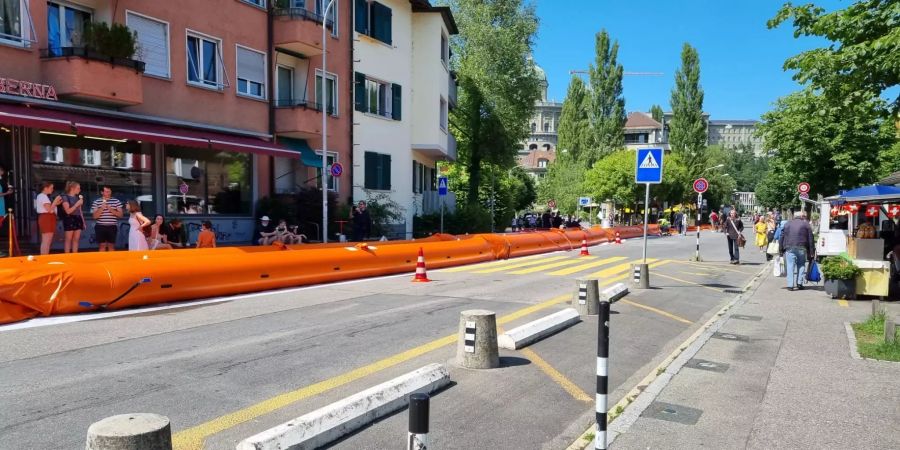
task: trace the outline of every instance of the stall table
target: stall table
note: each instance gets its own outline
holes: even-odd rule
[[[853,263],[859,267],[862,272],[856,279],[856,294],[870,296],[887,297],[889,293],[891,274],[891,261],[882,261],[858,259],[854,259]]]

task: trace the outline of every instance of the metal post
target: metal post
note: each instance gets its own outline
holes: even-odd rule
[[[427,435],[429,431],[429,408],[430,398],[428,394],[422,393],[414,393],[409,396],[409,410],[408,443],[407,450],[427,450]]]
[[[607,301],[599,301],[597,363],[596,378],[596,420],[597,426],[595,438],[595,449],[605,450],[607,447],[607,414],[608,406],[607,401],[608,379],[609,328],[610,310],[610,303]]]
[[[322,21],[322,43],[323,47],[322,62],[322,68],[323,76],[321,92],[322,124],[322,165],[321,174],[322,196],[323,207],[322,220],[322,242],[327,244],[328,240],[327,234],[328,230],[328,193],[327,146],[327,64],[327,20],[328,12],[333,6],[335,0],[330,0],[325,8]]]
[[[644,232],[643,251],[643,264],[647,264],[647,236],[648,232],[649,210],[649,202],[650,184],[646,182],[646,189],[644,207],[644,227],[643,234]]]
[[[444,197],[446,196],[440,196],[441,211],[440,218],[440,233],[443,234],[444,232]]]
[[[696,253],[694,260],[700,262],[698,261],[702,261],[700,254],[700,226],[702,218],[702,193],[698,193],[698,201],[697,230]]]

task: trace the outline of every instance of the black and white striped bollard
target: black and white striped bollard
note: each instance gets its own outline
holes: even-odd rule
[[[702,218],[702,193],[698,193],[698,206],[697,210],[698,214],[697,221],[697,230],[696,251],[694,261],[701,262],[702,260],[700,254],[700,233],[701,231],[700,226]]]
[[[409,396],[409,421],[408,444],[407,450],[427,450],[427,435],[429,431],[429,408],[430,398],[428,394],[422,393],[414,393]]]
[[[609,329],[610,309],[610,303],[607,301],[599,301],[597,361],[596,410],[596,419],[597,427],[595,439],[595,449],[602,450],[606,450],[607,446],[607,414],[608,406],[607,402],[608,380]]]

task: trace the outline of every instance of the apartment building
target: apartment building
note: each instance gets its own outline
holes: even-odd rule
[[[351,0],[335,0],[335,10],[325,18],[322,1],[286,0],[194,0],[189,2],[121,0],[0,0],[0,162],[11,174],[5,182],[16,188],[13,196],[6,197],[6,206],[15,210],[20,238],[36,240],[32,202],[42,181],[54,182],[58,193],[68,181],[79,182],[88,205],[107,184],[120,201],[136,200],[146,215],[182,216],[192,240],[203,220],[212,221],[221,243],[246,243],[253,240],[256,199],[316,183],[316,175],[321,168],[322,114],[328,115],[328,161],[351,164],[350,123]],[[329,180],[329,189],[350,195],[350,177]],[[82,247],[95,246],[91,216],[87,214]],[[321,71],[322,54],[327,45],[328,72]],[[119,247],[124,246],[128,230],[119,232]],[[328,34],[322,41],[323,21]],[[129,33],[136,44],[129,49]]]
[[[450,36],[458,32],[449,8],[433,6],[425,0],[354,0],[354,64],[353,195],[355,201],[386,195],[402,209],[403,222],[396,224],[391,237],[412,237],[413,216],[428,212],[429,206],[434,204],[438,161],[456,160],[456,143],[449,131],[448,115],[456,100],[456,86],[449,67],[450,52],[449,45]]]

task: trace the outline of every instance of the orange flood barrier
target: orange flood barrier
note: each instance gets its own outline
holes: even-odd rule
[[[107,307],[113,309],[197,299],[409,272],[414,272],[419,248],[423,249],[428,261],[428,268],[435,269],[548,252],[578,250],[583,239],[591,246],[608,241],[610,230],[594,228],[586,230],[556,230],[520,233],[468,235],[464,236],[436,235],[425,239],[383,242],[244,247],[134,252],[63,254],[16,258],[0,261],[0,325],[34,317],[85,312]],[[638,227],[618,228],[624,236],[631,236]]]

